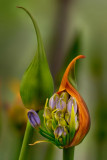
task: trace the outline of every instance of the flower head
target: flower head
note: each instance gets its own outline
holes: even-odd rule
[[[39,131],[41,135],[42,135],[54,144],[60,148],[66,148],[77,145],[80,143],[88,132],[90,127],[90,118],[87,107],[83,99],[75,88],[74,81],[73,82],[74,74],[74,68],[76,60],[80,58],[84,58],[84,56],[80,55],[73,59],[67,68],[62,79],[62,80],[61,84],[57,93],[55,93],[50,99],[48,104],[48,100],[46,100],[46,102],[44,110],[44,115],[43,113],[44,119],[44,128],[43,126],[38,129],[40,129]]]
[[[76,130],[78,130],[79,125],[78,116],[78,109],[75,110],[74,107],[76,104],[77,106],[75,98],[70,96],[66,91],[63,92],[59,93],[59,94],[57,93],[59,97],[59,99],[55,100],[56,105],[54,109],[52,111],[50,108],[47,101],[46,102],[44,110],[44,125],[47,131],[48,131],[47,133],[48,135],[48,132],[51,133],[54,138],[54,140],[57,146],[59,147],[63,147],[69,144],[72,139],[72,137],[74,134]],[[67,110],[67,105],[71,99],[73,99],[75,103],[71,103],[71,107],[70,110],[71,111]],[[62,95],[67,95],[65,96],[62,99]],[[50,100],[52,98],[51,96]],[[41,133],[41,128],[40,131]]]

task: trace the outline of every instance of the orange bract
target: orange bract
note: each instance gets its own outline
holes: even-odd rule
[[[68,146],[64,146],[67,148],[67,147],[71,147],[79,144],[83,139],[88,132],[90,127],[90,118],[86,103],[85,103],[83,99],[78,92],[72,85],[69,81],[68,79],[68,75],[71,70],[71,73],[74,68],[76,60],[81,58],[85,58],[85,56],[81,55],[80,55],[78,56],[72,60],[70,64],[68,66],[63,76],[61,84],[59,88],[59,91],[56,93],[60,94],[62,91],[66,90],[70,95],[76,99],[78,107],[78,111],[79,123],[79,127],[75,134],[74,138],[73,139]]]

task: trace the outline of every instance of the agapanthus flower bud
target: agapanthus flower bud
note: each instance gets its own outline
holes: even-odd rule
[[[75,86],[75,64],[77,59],[83,58],[86,56],[80,55],[78,56],[72,60],[70,64],[68,66],[63,76],[61,84],[59,88],[59,91],[56,93],[60,94],[63,90],[64,91],[68,92],[70,96],[75,98],[77,105],[78,118],[76,119],[78,119],[77,123],[79,123],[79,127],[77,124],[78,129],[76,131],[72,140],[67,147],[69,147],[74,146],[80,143],[84,138],[88,132],[90,127],[90,118],[88,110],[86,105],[83,99],[75,88],[76,84]],[[76,105],[74,104],[73,104],[74,106]],[[72,108],[71,109],[72,111]],[[69,109],[68,110],[69,112]],[[75,110],[76,112],[76,109]],[[72,120],[72,117],[71,118]]]
[[[37,113],[33,110],[29,110],[28,113],[28,118],[32,126],[32,127],[36,128],[36,127],[40,126],[40,119]]]
[[[69,98],[69,94],[66,92],[62,92],[60,96],[61,99],[62,97],[65,101],[66,102],[67,102]]]
[[[54,144],[60,148],[66,148],[74,146],[80,143],[88,132],[90,127],[90,118],[87,107],[84,101],[80,95],[77,91],[73,86],[75,86],[74,83],[74,68],[76,60],[80,58],[84,58],[85,57],[81,55],[77,57],[69,64],[69,65],[66,70],[62,79],[61,86],[60,84],[59,90],[57,93],[59,96],[59,98],[56,104],[56,107],[53,107],[53,110],[50,111],[50,119],[52,119],[52,124],[51,122],[52,127],[52,131],[50,134],[48,126],[46,125],[49,119],[49,117],[44,116],[45,119],[44,122],[44,129],[42,128],[40,128],[40,133],[50,141]],[[51,109],[50,108],[46,102],[45,108]],[[44,115],[46,114],[46,109],[44,109]],[[53,102],[54,104],[54,100],[53,98]]]
[[[70,97],[70,98],[67,104],[67,110],[70,114],[71,113],[72,105],[74,105],[74,110],[76,115],[77,111],[77,105],[76,101],[74,97]]]
[[[35,55],[32,61],[27,69],[24,74],[21,83],[20,90],[20,94],[23,102],[25,106],[26,107],[30,109],[35,109],[33,110],[38,111],[42,109],[43,109],[46,98],[46,97],[50,97],[53,93],[53,88],[54,90],[53,84],[53,80],[50,71],[47,61],[43,44],[39,29],[36,22],[32,16],[29,12],[29,11],[22,7],[17,7],[20,8],[21,8],[28,14],[32,21],[36,32],[37,38],[37,50]]]
[[[58,122],[59,126],[67,126],[67,124],[64,118],[59,118]]]
[[[71,109],[71,113],[68,112],[68,110],[66,110],[66,106],[71,98],[69,94],[67,94],[68,96],[68,98],[65,102],[63,98],[59,98],[58,102],[57,100],[56,108],[55,107],[52,111],[48,103],[48,98],[45,105],[43,117],[44,117],[44,123],[46,131],[44,133],[44,129],[40,128],[40,133],[44,136],[50,139],[51,141],[50,136],[52,136],[53,137],[55,142],[58,147],[62,147],[68,145],[72,139],[74,135],[76,130],[78,129],[79,125],[78,118],[78,114],[76,114],[75,115],[74,106],[72,103]],[[60,97],[64,94],[63,93],[62,91],[60,95],[59,93],[59,97]],[[57,107],[58,105],[61,107]],[[78,113],[78,109],[77,112]],[[65,92],[64,93],[65,95]],[[54,104],[54,101],[53,102]]]
[[[55,113],[55,118],[57,121],[61,118],[64,118],[64,114],[62,110],[57,110]]]
[[[64,99],[62,98],[61,98],[57,101],[56,105],[56,109],[59,109],[63,111],[66,111],[66,103]]]
[[[49,106],[53,111],[56,107],[56,104],[59,99],[59,95],[55,93],[50,99],[49,102]]]
[[[67,135],[67,131],[65,127],[61,126],[59,126],[55,129],[54,133],[55,137],[60,138],[58,137],[65,136]]]

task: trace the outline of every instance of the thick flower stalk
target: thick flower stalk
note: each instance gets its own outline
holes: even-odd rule
[[[47,98],[46,102],[43,115],[44,119],[44,123],[39,127],[39,131],[41,135],[48,139],[48,142],[51,142],[60,148],[65,148],[72,147],[79,144],[84,138],[87,133],[88,133],[90,126],[90,118],[88,110],[86,105],[83,99],[75,88],[75,79],[74,81],[75,76],[74,74],[75,64],[76,60],[80,58],[85,58],[83,57],[85,56],[81,55],[79,56],[78,56],[74,59],[72,61],[67,68],[62,79],[61,85],[60,86],[58,92],[55,93],[49,100],[49,102]],[[38,141],[33,144],[39,143],[42,141]]]

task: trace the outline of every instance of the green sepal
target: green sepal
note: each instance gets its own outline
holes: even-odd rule
[[[32,21],[36,32],[37,38],[37,50],[35,55],[31,63],[26,71],[23,76],[21,83],[20,89],[20,93],[22,100],[24,104],[27,108],[33,109],[37,111],[43,108],[43,105],[46,99],[46,97],[50,97],[53,93],[54,88],[53,85],[53,81],[49,68],[45,53],[44,47],[42,41],[42,40],[39,29],[36,22],[32,16],[29,12],[29,11],[22,7],[18,7],[24,10],[30,17]]]
[[[74,106],[72,105],[71,113],[70,126],[70,142],[71,142],[75,134],[75,117]]]

